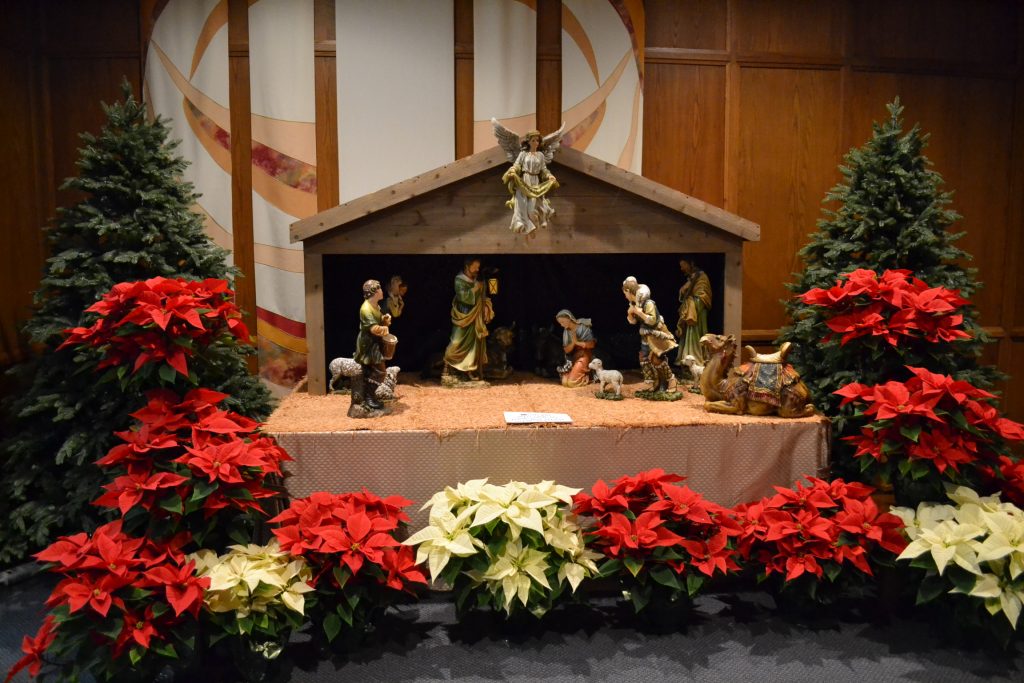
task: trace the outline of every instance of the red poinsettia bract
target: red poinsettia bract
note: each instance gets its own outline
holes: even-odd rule
[[[393,533],[410,520],[404,510],[412,502],[399,496],[380,497],[364,489],[360,492],[337,494],[318,492],[306,498],[293,500],[290,507],[269,521],[277,527],[272,529],[283,550],[306,559],[314,569],[314,582],[318,585],[324,580],[337,589],[341,588],[336,569],[345,569],[351,578],[345,581],[361,581],[402,591],[411,591],[415,584],[427,584],[426,576],[415,562],[413,548],[401,545]]]
[[[687,575],[690,568],[707,577],[737,569],[731,538],[739,533],[739,527],[724,508],[708,501],[684,485],[677,485],[685,478],[659,469],[653,469],[630,476],[621,477],[610,487],[603,481],[596,482],[590,493],[581,492],[574,497],[574,513],[592,518],[587,527],[588,546],[605,555],[608,560],[623,561],[635,577],[646,571],[660,572],[667,567],[675,576]]]
[[[921,368],[908,366],[911,376],[906,382],[892,381],[872,386],[852,382],[834,393],[842,397],[841,405],[854,404],[858,411],[854,415],[872,419],[856,434],[843,438],[856,446],[855,457],[869,456],[880,463],[885,464],[902,458],[931,464],[939,474],[960,473],[965,466],[991,467],[1004,453],[1003,441],[1024,441],[1024,426],[1001,416],[992,402],[994,395],[967,382]]]
[[[764,575],[781,574],[788,583],[807,573],[821,579],[829,563],[838,569],[850,564],[868,576],[873,573],[867,558],[878,548],[897,555],[907,544],[900,532],[903,526],[900,519],[888,513],[881,513],[871,498],[872,487],[836,480],[829,482],[808,476],[809,485],[799,482],[791,489],[776,487],[777,494],[752,503],[741,504],[735,508],[734,515],[741,530],[737,538],[738,551],[745,564],[756,566]]]
[[[5,679],[5,683],[9,683],[19,671],[27,667],[29,675],[34,678],[38,676],[43,662],[42,657],[53,643],[57,636],[55,619],[53,615],[48,615],[35,636],[24,636],[21,648],[24,656],[13,665]]]
[[[188,376],[188,359],[223,336],[234,337],[244,343],[250,343],[249,333],[234,302],[234,294],[225,280],[211,279],[200,281],[155,277],[147,280],[117,284],[86,311],[98,315],[93,325],[65,330],[66,339],[59,348],[82,346],[103,350],[96,369],[130,367],[134,373],[149,363],[165,364],[181,375]]]
[[[130,536],[122,531],[122,521],[118,520],[101,526],[91,535],[83,533],[61,538],[34,556],[39,560],[49,564],[48,570],[63,576],[45,603],[50,610],[66,607],[68,614],[84,614],[85,621],[78,620],[60,624],[51,613],[35,638],[25,638],[23,646],[25,656],[11,671],[11,675],[28,665],[30,675],[37,675],[45,652],[62,635],[61,628],[86,629],[96,646],[108,648],[112,659],[118,659],[128,647],[134,645],[149,649],[154,639],[168,641],[171,632],[187,621],[194,626],[209,579],[196,577],[194,562],[187,560],[180,548],[188,539],[176,537],[164,542]],[[123,620],[123,627],[116,637],[102,628],[112,616]]]
[[[841,335],[840,345],[862,337],[880,338],[892,346],[899,346],[902,340],[921,339],[931,342],[949,342],[971,337],[962,327],[964,319],[961,309],[969,303],[955,290],[933,287],[915,277],[907,270],[886,270],[880,277],[875,271],[860,269],[844,275],[834,287],[828,289],[814,288],[799,296],[803,303],[824,308],[830,312],[826,324],[835,335]],[[823,341],[828,342],[834,335],[830,335]]]
[[[131,415],[138,423],[130,430],[115,434],[122,441],[96,462],[117,476],[103,488],[107,491],[93,502],[98,506],[118,509],[123,515],[138,506],[158,518],[180,519],[198,507],[208,517],[225,508],[262,512],[259,501],[276,494],[264,485],[268,475],[282,475],[281,464],[291,458],[272,439],[258,433],[260,423],[217,406],[227,395],[202,388],[189,391],[183,398],[166,389],[147,393],[148,403]]]

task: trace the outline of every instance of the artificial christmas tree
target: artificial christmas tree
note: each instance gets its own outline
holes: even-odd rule
[[[62,187],[86,195],[78,204],[60,211],[56,224],[47,234],[51,252],[35,302],[37,311],[25,328],[30,340],[42,350],[36,359],[14,370],[24,387],[6,406],[14,433],[2,443],[3,482],[0,486],[0,565],[18,560],[63,532],[95,528],[98,514],[88,504],[100,491],[100,470],[93,464],[115,443],[114,431],[128,428],[130,412],[144,405],[143,388],[134,384],[125,391],[114,383],[97,383],[96,376],[77,365],[72,350],[57,350],[66,329],[83,325],[85,310],[118,282],[142,280],[158,276],[198,279],[229,278],[235,274],[225,263],[226,252],[211,242],[202,230],[202,218],[190,209],[199,197],[181,175],[187,164],[176,152],[164,120],[147,121],[145,105],[134,98],[126,82],[123,102],[103,106],[108,120],[99,135],[84,134],[78,162],[79,176],[68,179]],[[254,420],[269,415],[269,394],[258,379],[248,374],[243,353],[255,353],[237,345],[218,355],[197,379],[202,385],[230,395],[224,406]]]
[[[857,468],[850,469],[849,448],[839,440],[849,433],[846,422],[851,410],[839,408],[841,397],[832,393],[851,382],[869,384],[909,379],[908,364],[968,381],[977,386],[989,386],[998,375],[993,368],[981,366],[979,360],[986,337],[977,322],[977,310],[966,301],[957,309],[966,337],[946,340],[910,339],[894,344],[879,336],[869,336],[849,345],[827,324],[835,311],[799,296],[815,289],[828,290],[843,282],[843,276],[862,269],[881,275],[888,270],[906,270],[929,287],[953,290],[966,299],[978,288],[974,270],[961,265],[971,257],[954,244],[963,234],[948,230],[961,217],[949,208],[952,193],[942,190],[943,180],[922,152],[928,139],[917,124],[905,134],[902,128],[902,107],[898,98],[888,107],[889,119],[873,125],[873,137],[862,147],[851,149],[840,168],[843,180],[826,194],[823,219],[800,254],[806,267],[788,287],[798,295],[785,304],[792,324],[782,329],[777,343],[794,342],[789,358],[807,383],[817,406],[834,420],[833,461],[837,474],[856,477]]]

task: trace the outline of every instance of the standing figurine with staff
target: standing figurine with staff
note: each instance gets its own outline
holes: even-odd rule
[[[485,368],[488,364],[487,345],[488,330],[487,325],[494,317],[493,305],[487,295],[486,283],[480,280],[481,260],[477,257],[467,257],[464,262],[462,271],[456,275],[454,282],[455,291],[450,312],[452,325],[451,337],[444,354],[444,372],[441,383],[446,386],[454,386],[464,382],[463,377],[473,382],[482,382]]]

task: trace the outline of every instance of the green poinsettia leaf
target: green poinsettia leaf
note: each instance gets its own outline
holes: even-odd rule
[[[341,630],[341,620],[337,614],[332,613],[328,613],[323,620],[322,628],[329,642],[333,642]]]

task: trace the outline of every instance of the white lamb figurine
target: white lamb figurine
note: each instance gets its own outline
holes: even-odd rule
[[[353,358],[334,358],[329,365],[329,370],[331,374],[331,379],[329,383],[329,389],[334,389],[335,382],[341,377],[350,378],[361,372],[361,367]],[[386,368],[384,380],[378,385],[375,395],[378,400],[391,400],[395,398],[394,389],[397,383],[397,377],[400,370],[400,366],[390,366]]]
[[[605,370],[601,358],[595,358],[588,365],[589,369],[593,370],[595,375],[595,381],[600,384],[602,393],[609,391],[605,388],[609,385],[614,389],[616,396],[620,396],[623,377],[619,371],[615,370]]]
[[[688,367],[694,383],[698,385],[705,366],[699,362],[693,355],[687,354],[682,361],[683,365]]]

